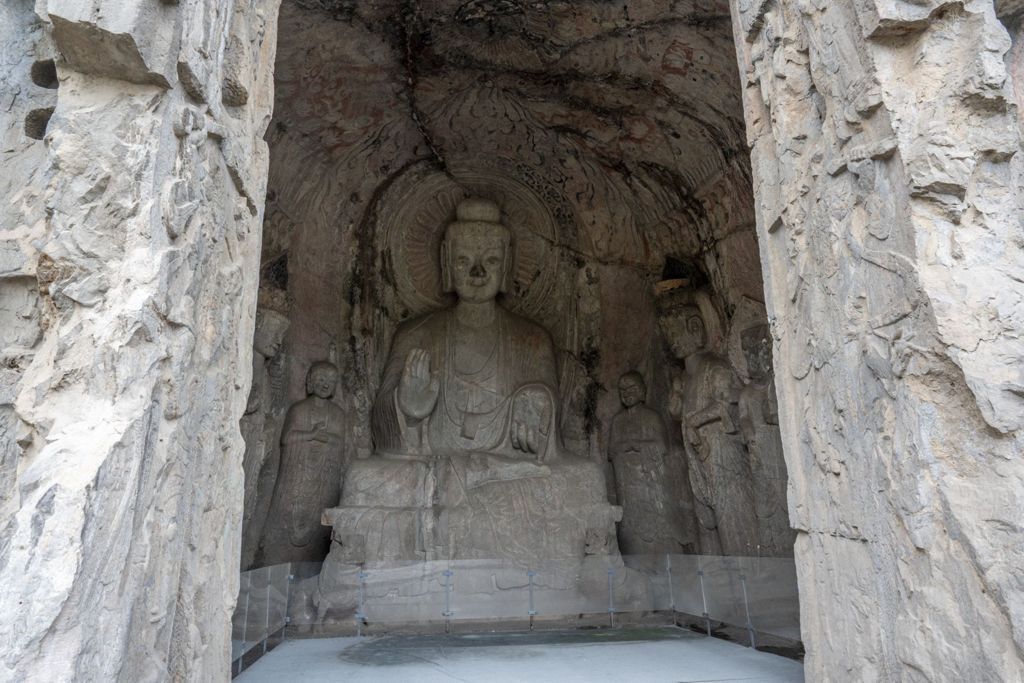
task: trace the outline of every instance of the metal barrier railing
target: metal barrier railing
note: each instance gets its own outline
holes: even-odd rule
[[[583,560],[554,560],[525,563],[503,560],[463,560],[367,564],[336,567],[322,577],[320,563],[284,564],[243,572],[233,624],[232,660],[235,673],[264,653],[274,640],[283,638],[287,628],[350,627],[361,636],[366,625],[441,625],[449,632],[453,623],[500,621],[534,626],[535,620],[606,616],[612,626],[621,615],[666,612],[691,616],[702,621],[709,636],[718,624],[745,630],[750,647],[756,647],[759,633],[799,642],[799,610],[795,567],[792,558],[761,558],[682,555],[588,557]]]

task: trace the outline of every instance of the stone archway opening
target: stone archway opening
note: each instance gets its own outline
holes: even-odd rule
[[[401,437],[385,437],[375,424],[401,332],[456,302],[442,285],[443,243],[467,196],[493,201],[510,236],[512,267],[498,304],[551,336],[555,425],[565,455],[597,471],[600,503],[617,505],[607,545],[616,556],[668,554],[791,559],[795,534],[787,521],[786,482],[757,238],[750,164],[728,3],[694,1],[668,6],[531,6],[489,2],[351,4],[284,2],[279,18],[274,113],[267,135],[270,157],[251,399],[241,427],[247,443],[242,569],[298,562],[337,567],[382,560],[552,559],[589,552],[591,528],[481,541],[479,530],[459,527],[457,505],[438,512],[446,483],[437,486],[429,533],[423,521],[395,522],[399,512],[366,512],[375,486],[402,498],[394,477],[363,472],[398,440],[402,456],[422,454]],[[336,368],[336,389],[320,418],[312,418],[314,367]],[[494,516],[487,523],[516,528],[540,524],[525,511],[493,513],[499,502],[467,497]],[[586,476],[576,471],[544,495],[573,499]],[[309,421],[324,420],[319,438]]]
[[[779,422],[788,461],[809,675],[824,679],[851,670],[866,678],[1013,680],[1021,675],[1022,426],[1020,65],[1021,3],[1012,0],[807,2],[737,0],[724,2],[681,2],[669,6],[495,2],[375,4],[300,0],[285,3],[278,44],[276,2],[77,2],[16,0],[1,5],[0,38],[7,56],[0,84],[4,207],[0,253],[0,330],[4,355],[0,413],[5,514],[0,575],[6,612],[26,615],[5,632],[4,669],[17,678],[218,678],[227,673],[229,620],[237,591],[242,489],[240,415],[256,415],[244,429],[272,461],[292,403],[303,399],[309,367],[327,361],[344,384],[324,408],[324,440],[346,443],[347,458],[376,455],[369,410],[400,322],[436,301],[430,255],[453,207],[453,187],[488,196],[535,249],[523,254],[503,301],[554,339],[559,434],[583,463],[606,463],[622,396],[642,396],[668,426],[665,451],[681,452],[708,439],[677,426],[669,408],[694,344],[719,361],[708,385],[758,389],[765,305],[774,340]],[[716,430],[734,405],[738,419],[714,437],[750,453],[751,401],[724,391]],[[691,467],[669,491],[691,507],[684,547],[722,519],[702,517]],[[332,546],[302,509],[288,505],[301,546]],[[264,188],[274,49],[280,49],[269,193]],[[257,289],[260,303],[256,394],[247,396]],[[332,368],[320,365],[308,386],[331,385]],[[609,548],[611,537],[584,536],[585,548]],[[606,499],[620,500],[613,459]],[[773,430],[770,400],[756,425]]]

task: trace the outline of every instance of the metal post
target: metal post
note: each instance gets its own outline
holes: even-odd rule
[[[666,567],[668,584],[670,603],[670,609],[675,613],[675,607],[673,581],[671,555],[667,553],[666,558]]]
[[[445,608],[443,614],[445,617],[445,632],[450,633],[450,618],[453,613],[450,606],[451,578],[454,574],[450,569],[446,569],[443,574],[445,578],[444,588],[445,590]]]
[[[271,586],[272,567],[267,567],[267,580],[265,625],[263,637],[261,656],[266,654],[267,650],[267,643],[269,639],[270,633],[269,629],[270,625]]]
[[[703,616],[706,622],[706,630],[709,637],[711,636],[711,622],[708,611],[707,603],[704,580],[704,572],[701,563],[700,557],[698,555],[698,575],[700,584],[703,608]]]
[[[609,567],[607,571],[608,591],[608,603],[609,625],[614,627],[614,616],[615,612],[614,599],[613,578],[615,573],[613,568]]]
[[[364,611],[365,605],[365,592],[366,580],[368,573],[364,571],[359,571],[357,576],[359,581],[358,607],[355,614],[357,629],[357,637],[361,637],[361,627],[366,621],[366,616]]]
[[[528,570],[527,574],[528,578],[529,600],[528,612],[529,618],[529,627],[532,632],[534,625],[534,617],[536,616],[537,612],[534,605],[534,588],[533,579],[536,574],[536,572],[532,570]]]
[[[292,586],[296,578],[293,572],[293,568],[291,563],[288,564],[287,589],[285,604],[285,612],[284,621],[285,627],[282,631],[282,641],[286,640],[287,628],[291,623],[291,615],[290,611],[292,592]]]
[[[747,629],[751,647],[756,649],[756,643],[755,632],[751,622],[746,581],[746,577],[741,569],[740,577],[743,593],[744,603],[746,618],[746,627]]]
[[[243,623],[243,635],[242,648],[243,648],[242,657],[247,652],[248,636],[248,628],[249,606],[251,587],[251,574],[246,574],[246,582],[245,609]]]

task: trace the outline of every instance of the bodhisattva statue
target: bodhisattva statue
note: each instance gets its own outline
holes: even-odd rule
[[[623,554],[635,555],[683,552],[688,540],[681,523],[679,505],[670,493],[667,462],[669,445],[665,424],[660,414],[645,405],[646,385],[642,375],[635,371],[622,374],[618,384],[620,398],[623,408],[612,420],[609,432],[609,458],[612,464],[619,504],[624,510],[618,532],[619,546]]]
[[[272,491],[261,485],[268,456],[276,437],[274,420],[267,420],[274,399],[269,369],[271,364],[279,354],[289,322],[284,316],[267,309],[258,309],[256,315],[252,369],[252,384],[246,408],[240,423],[240,429],[246,446],[243,460],[244,490],[241,567],[244,571],[253,565],[263,528],[263,516],[259,514],[262,496],[269,498]]]
[[[306,383],[307,397],[289,408],[282,431],[280,467],[263,543],[263,563],[268,564],[323,560],[329,545],[329,529],[321,525],[321,511],[336,502],[340,494],[344,469],[344,455],[342,448],[344,417],[342,409],[332,401],[339,376],[338,370],[332,363],[321,361],[313,364],[308,371]]]
[[[742,389],[739,400],[739,424],[749,453],[754,484],[754,494],[762,554],[773,556],[792,556],[796,533],[789,525],[787,501],[787,470],[783,455],[772,361],[772,346],[768,326],[761,325],[744,331],[741,335],[741,342],[751,382]]]
[[[556,360],[552,341],[545,328],[504,308],[499,298],[510,286],[513,253],[510,234],[495,203],[468,198],[457,205],[455,221],[446,226],[441,247],[442,288],[456,297],[454,304],[402,324],[395,334],[370,416],[375,455],[354,461],[347,473],[339,507],[325,511],[324,520],[335,527],[331,563],[453,558],[529,558],[584,557],[585,535],[608,537],[614,548],[614,523],[620,511],[607,503],[603,469],[599,464],[565,454],[559,438]]]
[[[675,358],[683,363],[683,378],[674,388],[670,413],[681,421],[700,538],[701,552],[708,555],[751,555],[757,553],[758,537],[750,466],[738,424],[739,381],[726,360],[712,351],[711,339],[720,338],[718,316],[706,292],[680,288],[663,293],[659,298],[659,326]]]
[[[496,204],[481,200],[466,200],[458,205],[456,221],[447,227],[442,248],[442,279],[444,292],[456,292],[457,304],[405,324],[396,332],[373,409],[372,428],[375,445],[381,454],[414,455],[453,452],[490,453],[516,459],[527,458],[542,463],[557,455],[559,447],[556,429],[556,367],[552,341],[544,328],[503,308],[495,298],[509,288],[511,269],[511,233],[500,221],[500,211]]]

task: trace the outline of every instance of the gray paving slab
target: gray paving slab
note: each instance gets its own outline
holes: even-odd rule
[[[755,681],[759,683],[795,683],[803,681],[802,665],[796,661],[674,628],[444,635],[330,638],[286,641],[235,679],[239,683],[278,683],[284,681],[366,683],[446,683],[452,681],[498,683],[522,681],[569,683],[583,682],[722,683],[729,681]]]

